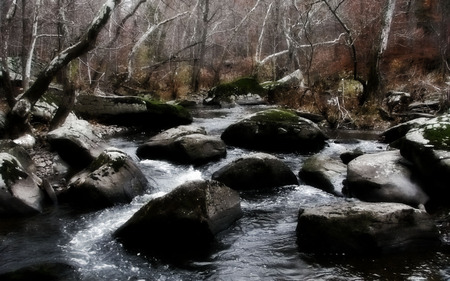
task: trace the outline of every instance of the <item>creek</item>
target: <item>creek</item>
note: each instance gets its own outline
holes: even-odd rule
[[[299,209],[344,200],[304,184],[281,187],[269,193],[252,193],[242,194],[242,208],[245,215],[229,229],[217,235],[218,245],[208,256],[174,265],[152,257],[147,257],[135,252],[129,252],[111,237],[112,233],[149,200],[167,193],[182,183],[197,179],[210,179],[213,172],[237,158],[252,152],[244,149],[229,147],[226,158],[219,161],[201,166],[177,165],[162,161],[144,160],[140,161],[135,154],[137,147],[148,139],[145,133],[111,138],[109,144],[121,149],[133,157],[148,178],[151,186],[146,194],[135,198],[131,204],[122,205],[95,212],[77,213],[63,206],[53,208],[40,215],[31,218],[0,221],[0,274],[37,264],[66,264],[75,269],[65,274],[64,280],[257,280],[450,280],[450,253],[440,252],[413,254],[391,254],[387,256],[352,257],[340,254],[318,256],[299,252],[297,248],[295,231]],[[219,135],[226,127],[247,114],[267,108],[258,106],[223,109],[204,108],[193,111],[194,124],[204,127],[210,135]],[[327,145],[320,153],[337,156],[346,151],[358,148],[367,153],[385,150],[387,146],[376,141],[376,134],[365,132],[341,132],[332,136]],[[307,155],[291,154],[274,154],[282,159],[297,175]]]

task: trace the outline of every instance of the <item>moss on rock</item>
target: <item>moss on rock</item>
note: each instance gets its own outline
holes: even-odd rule
[[[212,89],[208,92],[208,96],[211,97],[224,98],[229,97],[233,95],[246,95],[250,93],[259,95],[263,97],[267,95],[267,90],[262,87],[255,78],[250,77],[246,77],[227,83],[223,83]]]
[[[424,136],[435,148],[443,150],[450,150],[450,125],[446,124],[435,124],[437,125],[429,126],[425,127],[423,132]]]
[[[299,121],[299,117],[295,112],[291,110],[271,109],[272,110],[268,110],[255,114],[253,117],[249,118],[253,121],[260,122],[273,122],[290,123],[294,123]]]

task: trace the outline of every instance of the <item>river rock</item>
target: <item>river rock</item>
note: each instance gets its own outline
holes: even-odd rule
[[[19,159],[8,153],[4,152],[0,152],[0,216],[32,215],[41,212],[43,209],[46,197],[45,192],[38,186],[43,183],[39,178],[26,168],[31,166],[27,159],[23,166]]]
[[[123,225],[113,234],[126,246],[141,251],[147,251],[153,253],[171,256],[188,256],[209,249],[215,240],[215,235],[229,227],[242,216],[239,194],[223,184],[215,181],[191,181],[179,186],[169,193],[161,197],[153,199],[138,211]]]
[[[407,159],[412,162],[421,175],[427,180],[427,187],[426,191],[437,201],[448,201],[447,199],[450,194],[450,114],[428,120],[425,124],[417,128],[410,130],[406,135],[402,143],[401,150],[401,154]]]
[[[374,202],[395,202],[404,203],[416,207],[420,205],[424,205],[429,199],[428,195],[421,188],[414,179],[413,174],[410,168],[410,163],[407,163],[401,155],[399,150],[394,150],[377,153],[363,155],[355,159],[348,164],[346,186],[348,195],[365,201]]]
[[[397,125],[389,128],[380,134],[380,139],[385,143],[391,143],[404,137],[411,129],[419,127],[429,120],[429,118],[417,118]]]
[[[359,148],[357,148],[355,149],[343,152],[340,156],[341,161],[346,165],[351,161],[360,156],[364,154],[364,152]]]
[[[343,162],[338,159],[334,159],[328,156],[324,155],[317,154],[307,159],[304,163],[299,173],[299,177],[307,184],[315,187],[338,196],[342,196],[343,181],[345,180],[347,172],[347,166]]]
[[[267,95],[267,91],[260,85],[256,79],[248,77],[245,77],[229,83],[224,83],[217,86],[211,89],[208,93],[207,97],[204,99],[203,104],[208,105],[217,105],[225,107],[233,106],[237,104],[240,105],[251,105],[264,104],[267,102],[263,99]]]
[[[102,123],[109,125],[117,125],[130,127],[135,126],[141,129],[154,130],[164,129],[180,125],[184,125],[192,123],[193,119],[189,111],[182,106],[153,101],[133,96],[108,96],[86,95],[79,95],[74,109],[77,114],[86,119],[94,119]]]
[[[401,251],[414,251],[431,250],[440,243],[438,232],[434,222],[426,212],[400,203],[381,203],[351,202],[346,201],[338,203],[300,210],[296,229],[299,249],[304,252],[327,253],[343,253],[367,255],[373,254],[394,253]]]
[[[298,116],[294,111],[277,109],[269,109],[252,115],[226,128],[221,137],[229,145],[259,150],[270,151],[297,152],[307,153],[319,150],[324,147],[327,138],[317,125],[307,119]]]
[[[389,113],[396,112],[403,112],[411,101],[412,100],[411,95],[410,93],[404,92],[395,91],[391,91],[389,92],[388,92],[384,101],[389,109]]]
[[[212,179],[219,181],[236,190],[246,191],[251,190],[264,190],[287,185],[298,185],[298,181],[297,178],[290,168],[282,161],[276,157],[265,153],[256,153],[243,157],[242,157],[226,165],[212,174]]]
[[[65,120],[67,121],[62,126],[48,133],[47,138],[51,146],[69,166],[76,170],[80,170],[85,168],[95,159],[99,156],[104,149],[105,145],[99,136],[95,134],[92,126],[89,122],[71,117]]]
[[[203,164],[226,156],[226,144],[218,137],[206,135],[206,131],[202,128],[191,126],[178,126],[180,127],[170,129],[159,134],[153,137],[147,142],[144,144],[139,146],[136,152],[137,156],[143,159],[155,159],[172,161],[174,162],[188,164]]]
[[[148,182],[146,178],[139,168],[127,154],[122,151],[115,148],[108,148],[97,158],[92,162],[88,168],[75,175],[70,181],[67,189],[63,190],[59,195],[60,201],[74,206],[79,209],[99,209],[112,206],[117,204],[130,202],[134,197],[143,193],[148,188]]]

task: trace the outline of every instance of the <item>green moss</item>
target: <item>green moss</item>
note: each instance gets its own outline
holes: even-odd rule
[[[450,126],[446,124],[440,124],[442,125],[428,126],[424,129],[424,137],[429,140],[432,145],[437,149],[450,150]]]
[[[272,110],[268,110],[258,113],[251,118],[251,120],[259,122],[272,122],[291,123],[298,122],[299,118],[295,112],[290,110],[289,110],[270,109]]]
[[[246,77],[233,81],[233,82],[221,84],[209,91],[208,96],[213,98],[213,96],[223,98],[233,95],[245,95],[250,93],[253,94],[257,94],[261,96],[267,96],[267,90],[262,87],[257,81],[256,79],[250,77]]]
[[[185,108],[183,106],[177,105],[168,104],[164,102],[142,98],[141,98],[145,103],[148,110],[154,113],[159,114],[169,114],[183,118],[187,119],[191,119],[192,117],[189,111]]]

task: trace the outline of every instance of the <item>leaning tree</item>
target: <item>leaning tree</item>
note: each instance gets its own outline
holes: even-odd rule
[[[6,133],[9,138],[16,138],[32,131],[29,122],[32,108],[35,104],[43,95],[47,90],[54,77],[66,66],[73,60],[88,52],[94,48],[99,34],[108,21],[116,7],[120,4],[121,0],[107,0],[100,9],[85,31],[76,42],[59,52],[38,75],[36,79],[19,99],[12,103],[12,107],[7,116],[6,121]],[[7,92],[8,100],[14,100],[13,92]]]

